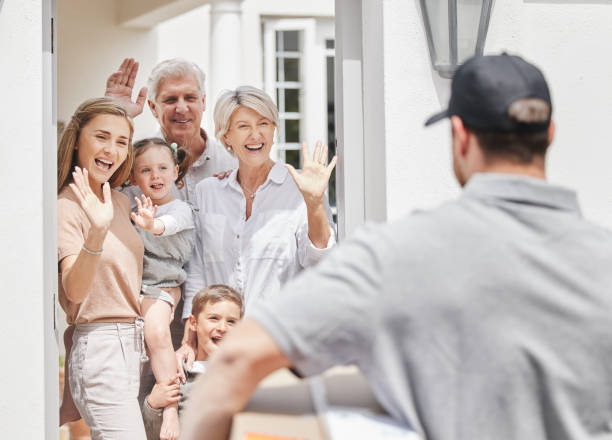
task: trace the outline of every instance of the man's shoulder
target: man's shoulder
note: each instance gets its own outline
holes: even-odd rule
[[[210,149],[209,154],[218,160],[237,165],[237,159],[224,147],[220,141],[212,137],[208,137],[207,142],[207,149]]]

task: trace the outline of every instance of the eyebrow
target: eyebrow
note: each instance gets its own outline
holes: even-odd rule
[[[269,121],[269,119],[265,117],[262,117],[258,119],[257,122],[265,121]],[[248,121],[243,120],[239,120],[234,123],[236,124],[241,123],[245,123],[247,124],[250,122]]]
[[[99,132],[110,136],[111,134],[111,132],[106,130],[98,129],[94,131],[95,133]],[[122,135],[118,138],[128,139],[128,137]]]

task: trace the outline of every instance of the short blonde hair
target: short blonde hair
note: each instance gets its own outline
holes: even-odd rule
[[[255,111],[273,123],[277,128],[279,123],[278,109],[267,93],[260,89],[250,86],[240,86],[235,91],[226,90],[222,92],[217,100],[214,111],[215,136],[226,148],[229,147],[224,140],[224,135],[228,132],[231,118],[234,112],[240,107],[246,107]]]
[[[126,159],[114,173],[109,180],[111,188],[119,186],[125,182],[129,176],[131,171],[134,156],[133,152],[132,139],[134,128],[132,120],[124,108],[115,101],[109,98],[104,97],[102,98],[96,98],[87,100],[80,105],[64,128],[58,145],[57,186],[58,194],[66,186],[72,182],[72,172],[77,164],[77,154],[75,154],[75,149],[81,130],[95,117],[102,114],[114,115],[122,117],[129,123],[130,135],[128,142],[128,153]]]

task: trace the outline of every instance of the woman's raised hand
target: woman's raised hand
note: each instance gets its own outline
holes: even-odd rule
[[[292,165],[286,163],[286,166],[303,196],[307,206],[314,207],[323,203],[323,197],[329,181],[331,173],[338,159],[335,155],[329,164],[327,162],[328,149],[327,145],[323,146],[321,141],[318,141],[315,146],[315,150],[312,159],[311,159],[307,143],[303,141],[302,148],[302,170],[299,174]]]
[[[82,208],[85,212],[91,224],[91,226],[95,231],[106,233],[110,227],[113,216],[113,206],[111,196],[111,192],[109,183],[105,182],[102,187],[103,200],[101,201],[91,188],[89,182],[87,169],[83,168],[75,167],[75,171],[72,173],[73,181],[69,186],[77,198]]]
[[[130,215],[135,224],[141,229],[151,232],[153,232],[154,226],[155,216],[157,212],[157,206],[152,203],[151,199],[143,194],[142,197],[142,203],[138,197],[135,197],[137,205],[137,213],[132,212]]]

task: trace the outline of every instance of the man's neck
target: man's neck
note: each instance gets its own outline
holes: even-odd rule
[[[532,162],[525,164],[506,161],[501,160],[488,163],[484,166],[481,172],[519,175],[546,180],[545,160],[544,157],[535,157]]]
[[[171,137],[165,136],[167,142],[169,143],[176,142],[180,146],[186,149],[190,154],[192,160],[194,161],[198,159],[204,152],[206,150],[207,144],[206,140],[202,134],[202,130],[198,130],[197,134],[192,135],[192,136],[179,139],[172,139]]]

